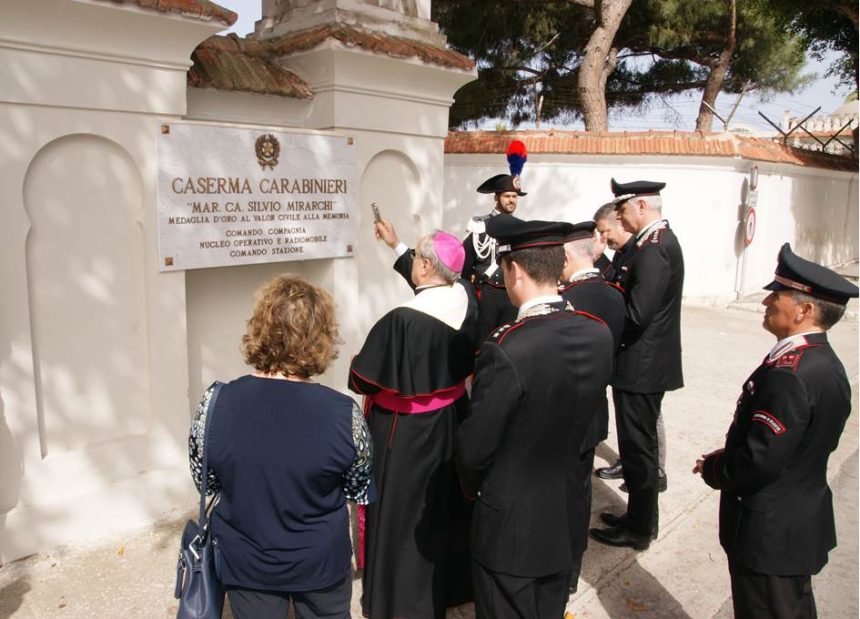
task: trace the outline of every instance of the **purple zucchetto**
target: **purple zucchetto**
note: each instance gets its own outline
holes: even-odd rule
[[[446,232],[440,231],[433,235],[434,250],[441,263],[455,273],[461,273],[465,260],[465,252],[461,241],[454,236]]]

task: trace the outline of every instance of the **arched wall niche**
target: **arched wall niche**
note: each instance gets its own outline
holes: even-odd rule
[[[149,372],[142,192],[142,177],[130,154],[115,142],[94,134],[71,134],[46,143],[30,161],[23,184],[24,205],[30,223],[25,252],[39,436],[43,458],[147,432],[153,422],[149,402]]]
[[[379,208],[381,216],[392,223],[400,239],[410,247],[414,247],[417,238],[430,230],[423,230],[421,214],[408,207],[422,204],[421,190],[422,180],[418,166],[409,156],[399,150],[387,149],[379,152],[370,158],[361,178],[355,259],[361,280],[359,287],[360,303],[349,311],[358,312],[357,325],[361,333],[366,333],[379,317],[412,295],[408,286],[392,268],[396,255],[381,241],[375,239],[373,228],[373,215],[370,205],[375,202]],[[402,280],[396,285],[392,285],[392,280]]]

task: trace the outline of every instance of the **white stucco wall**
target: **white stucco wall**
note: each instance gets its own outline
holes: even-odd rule
[[[771,279],[779,246],[788,241],[801,256],[828,264],[843,264],[858,258],[858,207],[857,174],[732,158],[672,156],[599,156],[534,154],[529,156],[522,175],[523,190],[529,194],[520,199],[516,215],[526,219],[581,221],[591,218],[599,206],[611,199],[610,178],[625,182],[642,179],[665,181],[663,213],[678,236],[684,252],[685,264],[684,296],[689,302],[725,304],[744,294],[754,292]],[[493,196],[475,193],[475,189],[487,176],[508,171],[504,155],[450,154],[445,156],[444,227],[461,235],[470,217],[492,210]],[[759,167],[757,218],[758,226],[753,243],[746,251],[746,265],[741,273],[744,253],[740,225],[745,187],[753,164]]]
[[[443,147],[452,93],[475,73],[429,66],[413,59],[392,59],[331,43],[285,62],[311,85],[317,96],[310,101],[186,88],[186,74],[194,46],[224,26],[124,4],[65,0],[6,0],[0,24],[0,252],[3,310],[0,314],[0,563],[60,546],[104,539],[197,505],[186,462],[189,417],[204,387],[215,379],[228,380],[247,372],[238,349],[256,288],[277,273],[295,271],[331,291],[338,305],[343,345],[339,359],[320,381],[345,392],[348,364],[374,320],[412,292],[391,269],[393,252],[373,238],[369,205],[375,201],[409,244],[428,227],[440,226]],[[160,122],[190,119],[266,127],[329,130],[354,137],[359,174],[356,257],[162,273],[157,268],[156,138]]]
[[[0,281],[4,294],[0,333],[0,562],[146,523],[193,498],[193,490],[175,474],[184,464],[183,436],[187,427],[187,353],[185,343],[185,286],[183,273],[159,274],[155,268],[157,238],[154,219],[156,121],[181,117],[185,111],[185,77],[192,48],[220,27],[105,3],[10,0],[4,4],[0,30],[0,100],[0,264]]]

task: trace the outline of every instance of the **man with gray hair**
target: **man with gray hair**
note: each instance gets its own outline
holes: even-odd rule
[[[631,255],[636,239],[634,235],[624,229],[616,217],[615,208],[615,202],[609,202],[598,208],[593,217],[597,232],[605,245],[615,251],[610,266],[601,268],[601,272],[606,280],[611,283],[615,283],[617,278],[621,275],[621,267]],[[667,478],[665,474],[666,442],[662,412],[657,419],[658,458],[659,462],[658,479],[658,491],[663,493],[667,488]],[[620,456],[613,465],[596,469],[595,474],[602,479],[622,479],[623,473]],[[619,488],[622,492],[627,492],[626,484],[622,483]],[[597,259],[594,266],[600,268]]]
[[[659,194],[666,183],[642,181],[621,184],[612,179],[617,216],[623,227],[636,237],[633,249],[620,268],[616,281],[624,290],[626,318],[612,382],[620,453],[624,478],[629,492],[626,514],[603,513],[600,518],[610,527],[590,530],[592,536],[602,543],[644,550],[656,536],[658,528],[658,485],[659,469],[656,425],[665,391],[682,388],[680,319],[684,264],[681,247],[667,220],[662,218],[662,200]]]
[[[777,340],[768,355],[742,386],[724,448],[702,456],[693,468],[711,488],[720,490],[719,537],[728,559],[735,616],[739,619],[771,617],[813,618],[817,616],[810,576],[819,572],[827,562],[829,551],[837,545],[832,498],[826,475],[829,456],[836,448],[851,410],[851,388],[844,367],[828,342],[827,331],[842,317],[849,299],[858,297],[859,288],[828,268],[797,256],[786,242],[779,252],[774,280],[764,288],[772,292],[761,302],[766,308],[762,324]]]

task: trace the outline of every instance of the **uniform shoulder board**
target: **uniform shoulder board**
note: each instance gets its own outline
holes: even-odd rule
[[[781,368],[788,368],[794,371],[796,371],[801,358],[805,350],[801,348],[793,350],[784,354],[775,361],[774,367]]]
[[[486,215],[476,216],[472,217],[467,224],[467,232],[475,234],[480,234],[485,233],[486,227],[486,221],[490,219],[492,215],[487,213]]]
[[[490,334],[489,339],[490,339],[498,343],[498,342],[512,326],[512,323],[508,323],[498,327]]]

